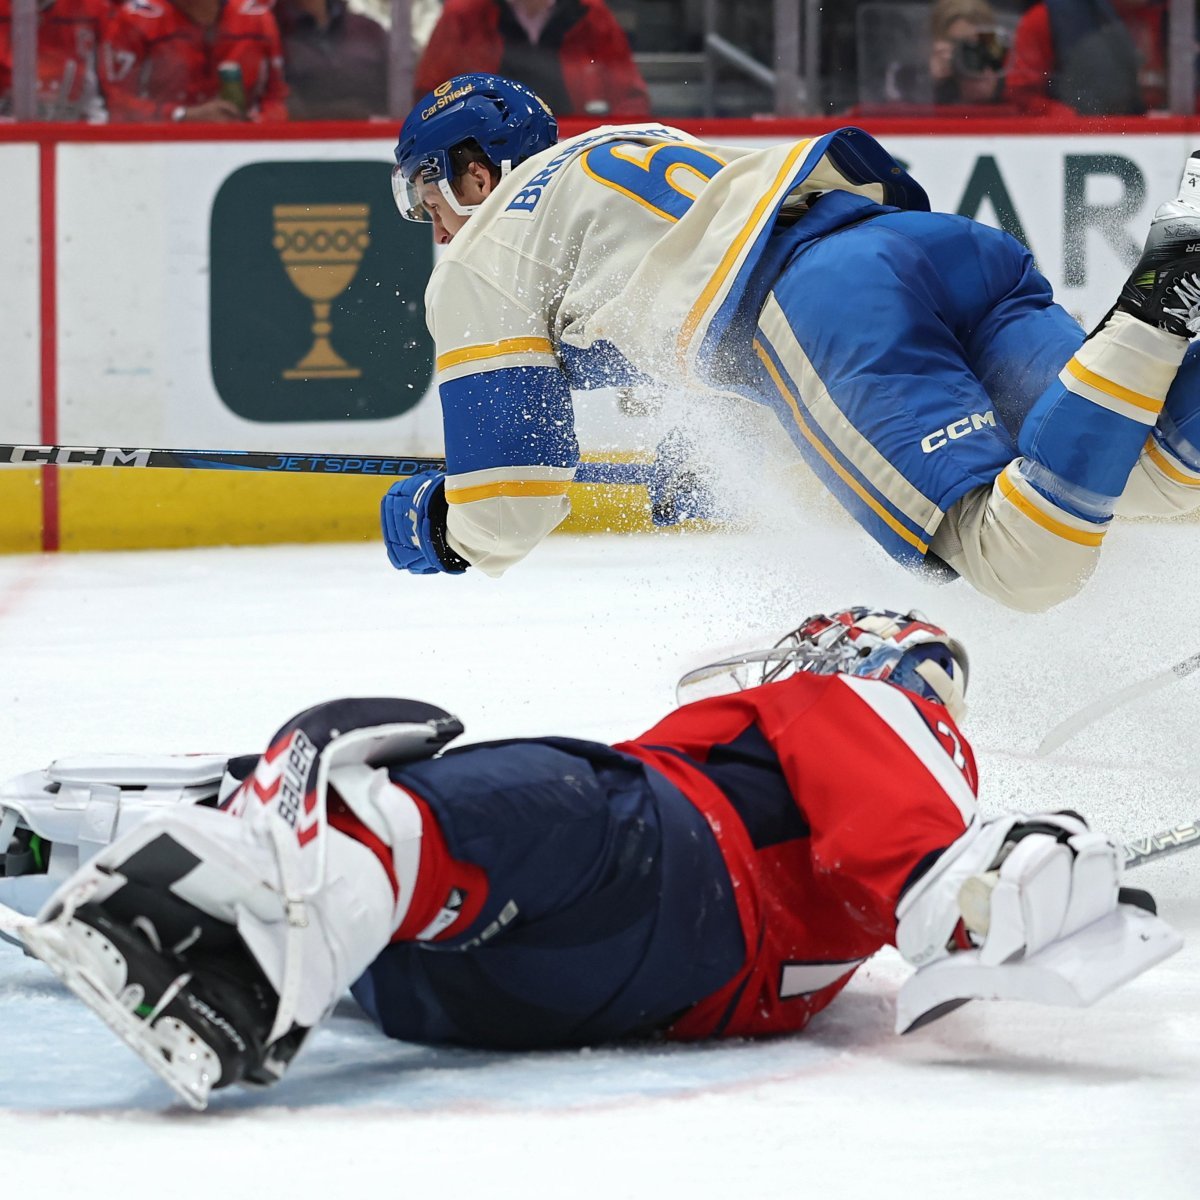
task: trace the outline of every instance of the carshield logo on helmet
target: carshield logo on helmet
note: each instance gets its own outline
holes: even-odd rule
[[[465,143],[474,143],[501,174],[557,143],[557,123],[546,103],[525,85],[499,76],[478,73],[457,76],[443,83],[420,100],[401,127],[395,151],[398,178],[393,178],[393,191],[400,214],[413,221],[427,219],[414,186],[418,180],[451,183],[450,150]],[[437,163],[437,174],[428,175],[430,160]],[[451,195],[446,195],[453,208],[455,203]]]
[[[434,103],[421,111],[422,120],[426,120],[453,104],[472,93],[475,89],[474,83],[468,83],[456,88],[452,87],[454,81],[449,81],[441,86],[433,94],[436,98]],[[441,89],[453,89],[444,91]]]

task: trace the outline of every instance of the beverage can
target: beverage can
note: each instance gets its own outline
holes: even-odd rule
[[[244,113],[246,109],[246,100],[241,67],[239,63],[230,61],[219,63],[217,70],[219,84],[218,91],[219,98],[230,102]]]

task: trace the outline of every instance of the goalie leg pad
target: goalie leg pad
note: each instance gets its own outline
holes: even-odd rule
[[[309,710],[287,723],[228,800],[228,811],[176,804],[160,808],[98,854],[57,890],[33,924],[18,931],[26,947],[42,959],[189,1103],[203,1107],[209,1087],[277,1079],[307,1034],[388,942],[413,893],[421,846],[421,814],[409,795],[390,783],[385,763],[433,755],[462,726],[442,710],[410,701],[339,701]],[[332,803],[351,816],[333,828],[325,810]]]
[[[306,856],[291,830],[276,819],[242,822],[220,811],[192,808],[162,814],[144,822],[132,834],[107,848],[81,874],[85,883],[92,872],[141,888],[150,919],[164,899],[175,897],[212,918],[235,928],[280,999],[269,1042],[283,1036],[294,1025],[315,1026],[387,942],[394,927],[395,894],[373,850],[334,829],[323,830],[322,879],[311,876],[319,849]],[[173,867],[164,867],[160,859],[169,848]],[[64,897],[54,897],[44,918]]]
[[[0,932],[40,958],[187,1102],[202,1109],[212,1087],[239,1082],[269,1083],[279,1078],[309,1032],[387,943],[413,896],[422,840],[421,814],[413,799],[389,780],[386,764],[431,756],[463,729],[454,717],[430,705],[400,700],[347,700],[318,706],[292,718],[258,760],[120,759],[59,760],[49,771],[22,776],[0,790],[1,869],[25,864],[28,837],[40,836],[74,853],[74,870],[43,905],[35,921],[0,906]],[[338,828],[331,826],[326,809],[337,806]]]
[[[244,917],[239,928],[281,995],[274,1035],[280,1037],[294,1020],[306,1024],[318,1019],[387,942],[412,897],[419,858],[420,818],[410,798],[387,779],[387,764],[431,757],[463,730],[460,722],[442,709],[412,700],[372,698],[332,701],[303,711],[281,728],[247,780],[230,799],[228,807],[276,857],[271,883],[285,902],[285,926],[275,918]],[[352,812],[370,837],[353,837],[329,826],[328,808],[335,797]],[[305,930],[312,920],[324,928],[325,960],[302,970]],[[324,986],[311,984],[314,970],[323,972]]]

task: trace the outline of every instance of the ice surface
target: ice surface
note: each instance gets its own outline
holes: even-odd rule
[[[345,1002],[277,1089],[218,1094],[207,1114],[192,1114],[38,965],[0,943],[0,1145],[5,1196],[279,1198],[385,1195],[420,1197],[782,1197],[1170,1199],[1200,1195],[1191,1153],[1200,1120],[1200,850],[1137,872],[1188,941],[1182,953],[1089,1010],[975,1003],[902,1040],[891,1034],[892,998],[907,969],[894,954],[880,955],[803,1035],[776,1041],[515,1055],[426,1049],[385,1041]],[[1005,612],[960,585],[942,587],[902,573],[851,525],[823,512],[816,526],[791,518],[775,533],[553,539],[503,579],[399,576],[375,545],[0,558],[0,776],[83,750],[254,752],[293,711],[336,695],[399,694],[431,700],[461,715],[472,739],[554,732],[612,740],[640,732],[670,706],[678,673],[719,649],[781,632],[811,611],[857,603],[922,609],[967,641],[972,663],[968,730],[980,757],[985,807],[1077,807],[1126,837],[1171,825],[1200,812],[1200,679],[1186,679],[1087,730],[1047,761],[1033,757],[1043,733],[1084,702],[1199,650],[1200,527],[1128,524],[1111,533],[1099,572],[1081,597],[1042,617]]]

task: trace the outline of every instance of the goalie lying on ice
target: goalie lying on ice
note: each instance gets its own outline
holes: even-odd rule
[[[973,997],[1087,1004],[1174,952],[1180,941],[1145,894],[1122,890],[1118,849],[1074,813],[979,815],[973,754],[958,728],[968,661],[960,644],[919,616],[856,609],[809,619],[771,651],[752,685],[682,705],[640,737],[612,746],[552,736],[445,748],[463,726],[431,704],[389,698],[322,703],[288,721],[259,758],[71,759],[10,781],[0,792],[7,893],[57,885],[36,918],[14,926],[17,936],[191,1104],[203,1108],[213,1087],[274,1081],[348,987],[385,1034],[406,1040],[513,1049],[572,1046],[633,1037],[739,1037],[799,1030],[838,995],[862,962],[888,944],[918,968],[900,990],[897,1028],[904,1032]]]

